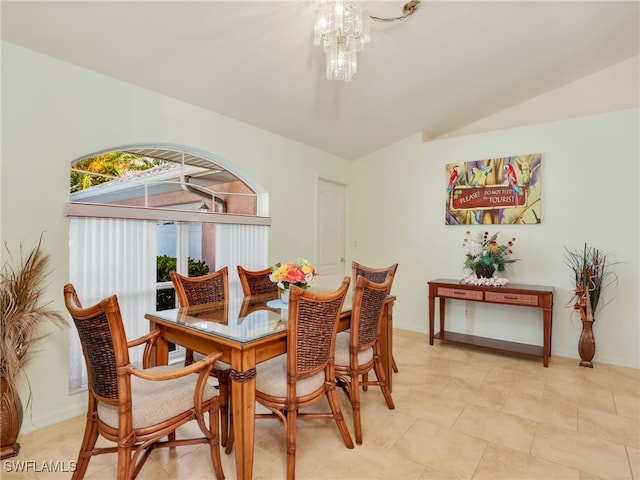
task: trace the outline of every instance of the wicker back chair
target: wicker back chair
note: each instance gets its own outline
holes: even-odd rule
[[[228,268],[226,266],[216,271],[206,275],[195,277],[190,277],[181,275],[174,271],[170,271],[170,275],[181,307],[187,306],[224,301],[228,298]]]
[[[256,414],[256,418],[278,418],[283,422],[286,434],[286,447],[287,455],[286,478],[290,480],[295,479],[296,423],[298,418],[307,417],[330,417],[334,419],[345,444],[349,449],[354,446],[340,408],[336,390],[333,362],[337,327],[350,279],[346,276],[341,286],[336,291],[326,294],[312,293],[296,287],[291,288],[288,317],[287,353],[257,365],[256,388],[256,400],[273,413]],[[328,399],[331,412],[309,412],[303,413],[299,410],[321,401],[324,397]]]
[[[393,279],[397,270],[398,264],[396,263],[388,267],[378,268],[368,267],[353,261],[352,262],[353,287],[355,291],[357,284],[357,279],[359,275],[364,277],[369,280],[378,283],[384,283],[389,276]]]
[[[65,304],[77,327],[88,372],[88,408],[86,426],[75,470],[72,476],[74,480],[84,478],[91,456],[117,452],[118,462],[117,479],[135,479],[153,449],[205,443],[209,444],[212,463],[217,479],[224,479],[220,456],[218,432],[219,404],[215,389],[208,385],[209,372],[222,353],[215,352],[191,366],[178,368],[164,366],[148,368],[152,348],[159,337],[159,331],[154,331],[136,340],[127,341],[116,295],[108,297],[92,307],[83,308],[72,284],[64,286]],[[202,432],[203,437],[175,440],[175,429],[192,420],[196,420]],[[145,344],[142,369],[135,368],[130,362],[128,348]],[[99,435],[118,446],[95,448]],[[209,425],[205,424],[206,413],[209,417]]]
[[[272,282],[269,277],[271,273],[271,268],[267,268],[262,270],[256,271],[247,270],[238,264],[237,269],[244,296],[248,296],[269,293],[278,293],[278,288],[277,283]]]
[[[180,306],[185,307],[210,303],[216,303],[226,301],[228,297],[228,267],[224,267],[207,275],[195,277],[188,277],[171,270],[170,274]],[[231,367],[227,362],[218,361],[211,371],[211,376],[217,379],[220,397],[221,431],[221,445],[226,446],[228,441],[230,426],[229,414],[230,406],[230,377]],[[188,365],[202,358],[205,352],[194,353],[191,349],[185,349],[185,365]]]
[[[360,403],[360,387],[379,386],[389,409],[395,408],[382,363],[379,326],[384,303],[393,279],[390,275],[384,283],[378,283],[368,280],[362,276],[358,276],[352,304],[352,319],[349,331],[341,332],[337,335],[335,354],[335,372],[338,385],[344,390],[352,405],[355,436],[357,444],[362,444],[362,433]],[[377,381],[369,381],[367,375],[372,369],[375,373]],[[361,382],[360,376],[364,377]]]
[[[379,268],[369,267],[365,266],[354,261],[352,261],[352,269],[354,282],[353,285],[355,289],[357,281],[358,275],[360,275],[371,281],[378,283],[384,283],[389,276],[393,279],[397,270],[398,264],[396,263],[388,267]],[[392,368],[395,373],[398,373],[398,368],[395,359],[391,354]],[[391,286],[390,284],[388,293],[390,293],[392,284]]]

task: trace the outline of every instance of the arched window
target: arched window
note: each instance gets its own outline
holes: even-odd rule
[[[89,154],[72,162],[70,177],[70,200],[67,213],[71,215],[98,216],[105,209],[95,208],[99,205],[115,208],[120,207],[120,211],[111,210],[112,215],[124,218],[151,217],[152,213],[139,213],[139,209],[246,215],[258,217],[269,217],[266,191],[245,173],[217,156],[184,147],[165,145],[154,145],[153,147],[137,146],[126,146]],[[268,220],[233,219],[223,220],[213,217],[200,217],[209,222],[212,218],[219,221],[252,224],[266,224]]]
[[[264,269],[267,263],[269,217],[266,191],[243,172],[214,155],[175,145],[131,145],[89,154],[72,162],[70,176],[70,193],[65,212],[70,218],[70,278],[85,303],[90,304],[116,292],[118,296],[128,337],[135,338],[149,330],[143,314],[158,310],[177,307],[168,273],[172,268],[186,275],[196,276],[228,266],[230,273],[230,296],[241,296],[241,287],[235,273],[238,263],[250,269]],[[86,386],[86,375],[77,336],[73,330],[70,335],[70,391]],[[140,352],[131,358],[139,362]]]

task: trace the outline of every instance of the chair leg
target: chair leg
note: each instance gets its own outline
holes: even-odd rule
[[[392,369],[394,373],[398,373],[398,367],[394,356],[392,354],[391,362],[392,360]],[[364,374],[362,378],[364,383],[368,382],[368,375]],[[362,387],[365,392],[367,390],[367,386],[366,384]]]
[[[194,350],[189,349],[185,349],[185,361],[184,365],[187,366],[192,364],[194,360],[193,351]]]
[[[350,379],[351,386],[349,400],[350,398],[353,413],[354,431],[356,442],[356,444],[361,445],[362,443],[362,430],[361,421],[360,398],[360,384],[358,375],[353,375]]]
[[[297,410],[293,410],[287,411],[287,415],[285,424],[287,457],[286,474],[287,480],[295,480],[295,470],[296,448],[297,422]]]
[[[330,408],[334,419],[345,444],[347,448],[352,449],[354,445],[350,435],[345,421],[341,411],[335,387],[335,382],[331,386],[327,387],[326,393]]]
[[[118,446],[117,455],[118,459],[117,462],[117,480],[132,480],[134,471],[134,466],[132,463],[132,448],[130,444],[123,444]]]
[[[231,409],[229,409],[229,431],[225,449],[225,454],[229,455],[232,452],[234,443],[234,437],[233,414]]]
[[[98,430],[95,413],[88,413],[87,419],[83,438],[77,460],[75,469],[72,476],[72,480],[80,480],[84,478],[91,456],[91,452],[95,446],[98,436]]]
[[[223,471],[220,453],[219,430],[219,410],[220,406],[213,398],[210,404],[209,419],[210,440],[209,444],[212,463],[217,480],[224,480],[225,476]]]
[[[228,372],[224,372],[218,376],[219,391],[221,426],[221,444],[224,448],[228,444],[229,432],[230,387],[230,380]]]
[[[389,409],[395,409],[395,407],[387,381],[381,359],[380,354],[374,354],[374,371],[378,380],[378,383],[380,387],[384,397],[387,405]]]

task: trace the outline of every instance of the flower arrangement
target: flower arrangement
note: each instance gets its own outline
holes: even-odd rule
[[[304,289],[308,289],[311,283],[317,275],[314,266],[309,263],[305,258],[300,257],[296,261],[282,264],[278,263],[272,266],[272,272],[269,277],[272,282],[277,283],[280,290],[283,291],[289,289],[290,285],[294,285]]]
[[[479,279],[492,279],[496,270],[503,273],[506,264],[513,263],[519,260],[510,257],[513,253],[512,248],[517,238],[513,237],[505,244],[500,244],[497,240],[498,232],[492,235],[488,232],[479,232],[473,235],[467,230],[463,244],[467,250],[464,265],[465,269],[471,272],[463,281],[463,283],[492,284],[496,284],[496,279],[488,283]],[[504,281],[497,283],[505,284],[507,279],[501,279]]]
[[[617,285],[618,279],[616,274],[609,269],[610,263],[607,259],[607,255],[594,247],[589,247],[586,243],[582,249],[570,250],[565,247],[566,253],[565,262],[572,272],[572,280],[574,284],[573,296],[569,303],[573,302],[573,309],[580,312],[581,320],[595,321],[595,315],[606,305],[600,302],[602,294],[605,288],[612,285]]]

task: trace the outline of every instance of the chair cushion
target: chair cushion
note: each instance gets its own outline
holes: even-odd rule
[[[177,379],[158,381],[149,381],[131,375],[132,403],[132,416],[133,428],[137,429],[158,424],[194,407],[194,393],[198,374],[192,374]],[[118,428],[118,407],[98,402],[98,415],[101,420],[113,428]],[[204,392],[204,398],[207,400],[217,395],[216,389],[207,383]],[[147,372],[165,372],[182,366],[160,366],[146,369]]]
[[[261,363],[256,366],[256,390],[272,396],[284,398],[287,394],[287,354],[282,355]],[[324,370],[314,375],[300,380],[296,381],[296,394],[299,397],[312,393],[322,388],[325,380],[325,374]]]
[[[350,332],[344,331],[337,334],[336,343],[334,362],[335,366],[340,366],[349,367],[349,354]],[[373,348],[368,348],[368,349],[358,352],[358,364],[363,365],[372,360],[373,356]]]
[[[214,370],[229,370],[231,367],[231,365],[225,362],[219,360],[218,359],[214,365]],[[193,356],[194,362],[202,359],[206,357],[205,356],[197,352],[193,352]]]

